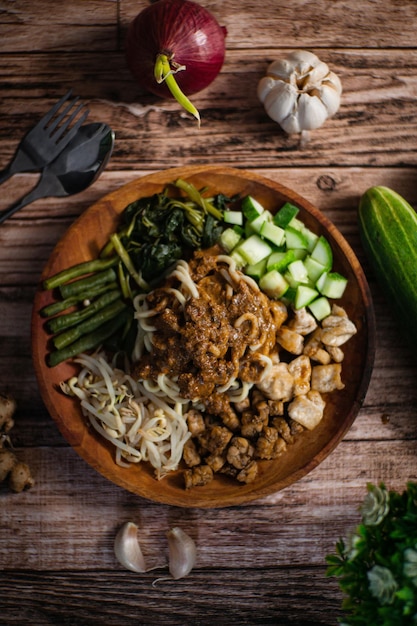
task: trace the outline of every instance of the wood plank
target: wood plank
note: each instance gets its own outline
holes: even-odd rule
[[[161,165],[172,166],[216,161],[220,163],[252,168],[331,166],[414,166],[417,161],[417,151],[415,145],[417,52],[413,50],[371,51],[327,50],[324,59],[329,61],[342,80],[344,91],[340,111],[320,129],[310,134],[310,140],[305,146],[296,135],[287,136],[266,114],[256,95],[256,85],[265,72],[268,62],[276,56],[276,50],[249,50],[243,52],[231,51],[224,69],[211,86],[195,96],[194,103],[200,110],[203,122],[200,130],[175,102],[160,100],[141,91],[134,83],[128,71],[122,54],[106,54],[106,58],[94,53],[76,56],[67,53],[31,56],[32,71],[30,79],[20,74],[19,67],[24,67],[24,56],[14,58],[15,66],[10,72],[7,59],[0,58],[0,79],[8,75],[7,88],[0,89],[0,151],[5,164],[11,157],[16,146],[16,137],[23,134],[50,107],[53,100],[71,85],[89,106],[91,120],[107,121],[116,131],[117,143],[109,169],[124,168],[161,169]],[[13,138],[9,132],[11,126],[14,130]],[[88,80],[94,74],[95,81]]]
[[[9,570],[0,575],[0,581],[3,591],[0,601],[1,615],[9,626],[35,623],[39,626],[61,623],[82,624],[95,624],[99,615],[100,621],[108,626],[130,626],[160,624],[171,626],[226,624],[273,624],[277,626],[333,626],[340,613],[341,595],[334,581],[325,578],[323,568],[308,566],[304,569],[275,567],[264,570],[242,567],[237,578],[235,570],[219,569],[214,562],[210,569],[196,571],[193,577],[176,582],[168,581],[152,586],[155,576],[151,574],[141,576],[98,568],[89,572],[63,572],[55,570],[48,572]],[[63,609],[69,602],[71,607],[64,616]]]
[[[366,48],[379,48],[408,47],[414,36],[413,26],[417,17],[417,9],[413,0],[404,0],[399,4],[394,0],[386,1],[382,5],[371,0],[364,0],[359,9],[356,2],[340,0],[330,3],[320,0],[306,3],[302,0],[294,0],[291,4],[280,6],[278,14],[273,0],[266,0],[260,13],[258,4],[248,0],[230,0],[227,5],[206,1],[200,3],[214,14],[219,23],[227,28],[227,48],[244,50],[251,47],[277,47],[310,48],[317,45],[317,16],[321,16],[320,39],[326,47]],[[34,3],[27,0],[20,0],[17,5],[11,0],[7,0],[2,5],[0,24],[3,50],[7,52],[61,50],[83,51],[116,49],[121,47],[127,27],[132,19],[149,4],[146,0],[137,1],[123,0],[90,1],[87,6],[82,0],[75,0],[60,7],[59,13],[55,12],[52,0]]]
[[[111,484],[88,466],[69,448],[49,448],[17,449],[16,453],[30,463],[36,483],[32,490],[16,495],[1,489],[2,511],[0,522],[0,570],[7,567],[44,570],[52,569],[93,570],[97,567],[122,570],[115,560],[113,552],[113,541],[119,525],[128,520],[135,521],[143,530],[143,550],[150,563],[159,563],[159,554],[166,554],[165,532],[174,525],[179,525],[195,538],[198,548],[198,568],[232,568],[251,567],[256,559],[258,569],[310,565],[322,566],[325,554],[333,550],[335,542],[359,522],[358,507],[366,493],[366,483],[384,481],[389,488],[402,490],[406,480],[417,480],[415,461],[417,442],[416,438],[408,441],[363,441],[360,446],[354,441],[344,440],[323,463],[297,483],[282,491],[250,504],[218,510],[183,509],[150,503]],[[42,552],[33,548],[42,545]],[[16,527],[20,532],[9,532]]]
[[[60,4],[58,12],[54,0],[46,0],[42,2],[33,2],[29,0],[20,0],[16,3],[12,0],[5,0],[2,4],[0,11],[0,34],[2,51],[10,53],[14,52],[53,51],[65,48],[78,52],[82,51],[115,49],[118,45],[117,10],[117,2],[113,0],[94,0],[87,3],[82,0],[76,0]]]

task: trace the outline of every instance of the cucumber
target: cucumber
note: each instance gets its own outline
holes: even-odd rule
[[[274,223],[278,226],[284,229],[288,226],[292,219],[296,217],[299,211],[300,210],[289,202],[286,202],[278,211],[275,215],[273,219]]]
[[[380,286],[392,308],[409,345],[417,345],[417,214],[411,206],[403,197],[393,190],[383,186],[376,186],[367,190],[360,199],[358,214],[360,235],[363,247]]]
[[[220,236],[220,243],[226,252],[229,253],[243,240],[239,233],[234,230],[234,229],[229,227],[224,230]]]
[[[253,221],[255,219],[264,212],[264,207],[256,199],[249,195],[243,199],[242,204],[242,211],[244,215],[249,221]]]
[[[238,225],[242,226],[243,224],[243,215],[241,211],[231,210],[224,210],[223,217],[225,223]]]
[[[329,301],[324,295],[315,299],[309,303],[308,308],[318,321],[320,321],[331,314],[331,306]]]
[[[289,287],[288,283],[282,275],[276,270],[271,270],[262,276],[259,281],[259,285],[262,290],[270,297],[274,299],[279,299],[285,294]]]
[[[273,249],[258,235],[254,234],[237,246],[235,249],[248,264],[255,264],[270,255]]]

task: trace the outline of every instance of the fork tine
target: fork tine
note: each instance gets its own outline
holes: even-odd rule
[[[70,89],[44,116],[40,121],[39,124],[45,126],[53,117],[65,102],[71,97],[72,93],[72,89]]]
[[[78,95],[73,101],[68,104],[56,119],[52,122],[48,128],[51,137],[53,133],[60,123],[70,111],[73,107],[77,102],[78,102],[79,98]],[[76,110],[79,110],[79,106],[78,109]]]
[[[62,134],[63,130],[60,128],[56,135],[59,134],[59,135],[56,141],[57,143],[59,142],[63,147],[68,144],[75,135],[81,126],[87,118],[89,114],[89,110],[87,109],[74,125],[60,141],[59,138]],[[81,109],[83,105],[80,105],[70,118],[74,119],[75,113]]]
[[[84,108],[84,106],[81,102],[76,108],[60,127],[59,126],[58,130],[54,133],[53,138],[56,142],[58,142],[60,138],[69,127],[71,123],[75,118],[78,113]]]

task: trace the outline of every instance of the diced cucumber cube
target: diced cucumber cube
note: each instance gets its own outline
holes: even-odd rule
[[[301,232],[304,234],[307,240],[307,248],[308,252],[312,252],[312,251],[318,240],[318,235],[316,234],[308,228],[304,227]]]
[[[329,316],[331,312],[331,306],[329,301],[325,296],[321,296],[312,301],[308,306],[309,309],[316,319],[320,321]]]
[[[280,227],[266,220],[261,227],[260,233],[263,237],[267,239],[277,246],[281,246],[284,241],[285,235],[285,231]]]
[[[235,247],[229,256],[234,260],[238,269],[243,269],[247,264],[246,260],[245,260]]]
[[[304,264],[306,268],[309,277],[312,282],[316,283],[321,275],[322,275],[326,268],[320,263],[314,259],[309,255],[304,259]]]
[[[293,218],[295,218],[299,211],[299,209],[295,206],[289,202],[286,202],[279,210],[274,217],[274,223],[278,226],[285,229],[289,224]]]
[[[302,221],[295,217],[289,222],[288,226],[296,230],[302,231],[305,227],[305,225]]]
[[[333,262],[333,255],[332,250],[330,244],[326,238],[321,235],[318,239],[311,253],[312,258],[320,263],[324,266],[326,270],[330,270],[332,266]]]
[[[251,228],[253,232],[260,234],[263,227],[266,222],[267,224],[267,213],[268,212],[264,211],[265,212],[258,216],[253,220],[249,222]]]
[[[227,228],[221,233],[219,241],[221,245],[228,254],[243,240],[240,234],[236,232],[232,227]]]
[[[241,236],[243,237],[245,233],[245,231],[243,227],[239,225],[235,224],[234,226],[233,224],[233,230]]]
[[[293,259],[296,260],[304,260],[306,257],[308,253],[306,249],[296,248],[295,249],[291,249],[291,252],[293,252],[295,258]]]
[[[294,250],[287,250],[286,252],[282,251],[273,252],[267,259],[267,270],[275,269],[281,273],[285,271],[290,263],[296,260]]]
[[[302,260],[296,260],[288,265],[288,270],[294,280],[298,283],[304,283],[308,282],[308,275],[307,270]]]
[[[282,274],[276,270],[271,270],[262,276],[259,281],[259,285],[262,290],[270,297],[274,299],[278,299],[282,297],[287,291],[289,286],[287,282]]]
[[[308,244],[307,239],[303,233],[298,229],[291,227],[293,226],[288,226],[285,230],[285,237],[287,248],[292,249],[307,249]]]
[[[322,293],[322,290],[324,286],[328,273],[327,271],[326,271],[322,273],[317,280],[315,285],[319,292]]]
[[[264,207],[254,198],[249,195],[243,199],[242,204],[242,209],[243,213],[248,220],[252,221],[264,212]]]
[[[319,296],[318,291],[306,285],[299,285],[297,288],[294,303],[295,309],[299,309],[307,306],[315,300]]]
[[[286,304],[294,304],[295,299],[297,290],[297,288],[289,286],[287,290],[284,295],[281,299]]]
[[[241,211],[229,210],[224,210],[223,217],[224,222],[229,223],[227,224],[243,225],[243,214]]]
[[[257,263],[271,254],[272,250],[268,243],[263,240],[259,235],[253,234],[247,239],[240,243],[237,249],[238,252],[245,260],[247,264],[253,264]]]
[[[245,268],[245,273],[250,276],[256,279],[258,279],[266,273],[267,269],[267,258],[262,259],[262,260],[255,264],[247,265]]]
[[[322,283],[320,278],[316,284],[319,289],[319,281],[320,283],[320,293],[325,296],[329,298],[336,299],[341,298],[346,288],[348,282],[346,278],[340,274],[336,272],[330,272],[325,274]]]

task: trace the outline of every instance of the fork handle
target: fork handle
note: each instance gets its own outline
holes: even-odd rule
[[[13,174],[13,172],[10,166],[10,165],[1,171],[0,172],[0,184],[4,182],[10,178]]]
[[[44,189],[39,185],[30,192],[10,207],[0,212],[0,224],[1,224],[19,210],[30,203],[45,196]]]

